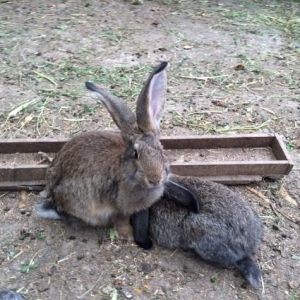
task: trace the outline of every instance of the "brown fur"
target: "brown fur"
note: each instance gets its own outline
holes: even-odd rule
[[[166,84],[165,63],[154,69],[142,91],[137,105],[141,106],[138,110],[139,120],[143,120],[143,127],[147,132],[142,131],[133,114],[123,101],[89,83],[86,84],[88,88],[96,92],[109,111],[121,132],[97,131],[80,134],[67,142],[57,154],[47,170],[46,181],[46,194],[51,200],[52,207],[59,213],[65,213],[78,218],[90,224],[103,226],[113,222],[121,235],[129,233],[129,216],[135,212],[149,207],[163,195],[164,185],[168,177],[168,166],[165,161],[162,147],[159,140],[159,128],[153,128],[153,124],[158,124],[163,107]],[[157,98],[151,100],[152,94]],[[158,115],[151,114],[154,110]],[[153,88],[155,92],[148,90]]]

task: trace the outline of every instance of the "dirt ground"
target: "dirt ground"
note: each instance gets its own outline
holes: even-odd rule
[[[282,180],[232,187],[236,191],[243,194],[259,214],[264,224],[264,236],[262,245],[255,258],[263,274],[263,286],[257,292],[246,286],[243,279],[236,271],[210,266],[196,258],[193,254],[156,247],[151,251],[144,251],[132,244],[114,240],[108,229],[94,228],[76,222],[66,223],[39,219],[35,214],[35,205],[40,199],[37,193],[17,192],[0,192],[0,287],[18,290],[28,299],[201,299],[300,299],[300,176],[299,172],[300,158],[300,1],[250,1],[245,0],[201,1],[184,0],[130,1],[69,0],[55,1],[12,1],[0,0],[0,138],[70,137],[82,131],[104,128],[115,128],[106,110],[83,88],[86,80],[95,82],[123,98],[133,107],[140,88],[152,67],[162,60],[169,60],[167,101],[161,127],[164,135],[212,134],[263,132],[276,132],[281,136],[295,164],[292,172]]]

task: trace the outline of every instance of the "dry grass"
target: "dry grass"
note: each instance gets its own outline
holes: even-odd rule
[[[88,95],[84,88],[84,81],[89,80],[100,84],[128,102],[130,106],[134,108],[134,102],[139,92],[143,81],[151,68],[148,64],[135,67],[126,67],[104,68],[90,63],[89,59],[93,54],[91,46],[91,39],[87,38],[76,52],[73,57],[52,62],[41,57],[38,51],[33,49],[20,47],[21,39],[12,44],[11,39],[24,34],[24,29],[13,18],[1,19],[2,36],[5,46],[2,53],[7,59],[1,62],[1,75],[15,85],[31,91],[37,96],[33,99],[29,99],[24,103],[2,111],[2,136],[6,137],[14,130],[14,137],[29,136],[35,137],[49,135],[53,132],[61,135],[69,127],[69,136],[78,133],[83,126],[89,128],[94,119],[90,115],[101,114],[101,107],[97,104],[84,104],[84,100]],[[218,97],[221,92],[224,98],[237,91],[255,94],[263,90],[264,84],[277,84],[290,88],[292,97],[299,101],[299,95],[292,90],[298,85],[299,73],[297,66],[297,52],[287,52],[284,57],[291,72],[284,72],[267,70],[263,62],[270,57],[270,53],[262,53],[254,58],[244,54],[237,54],[236,58],[243,67],[245,71],[235,71],[233,64],[228,74],[228,67],[223,69],[211,62],[205,67],[200,69],[189,59],[183,55],[176,60],[172,62],[170,73],[171,77],[169,98],[177,100],[176,87],[183,86],[188,86],[185,94],[196,95],[205,93],[207,97]],[[231,26],[235,26],[241,31],[249,32],[255,27],[257,31],[276,30],[281,31],[286,39],[296,41],[300,34],[300,24],[298,14],[298,7],[296,2],[283,3],[275,1],[264,4],[251,1],[244,1],[233,11],[224,6],[211,7],[207,1],[193,1],[188,7],[186,1],[181,1],[177,3],[166,3],[177,13],[186,13],[193,18],[200,18],[212,16],[217,13],[219,17],[216,27],[224,29]],[[183,126],[199,133],[213,133],[253,131],[272,125],[271,120],[265,120],[252,124],[229,124],[224,127],[213,125],[213,121],[206,119],[193,113],[184,115],[180,111],[175,114],[172,124],[176,126]],[[112,25],[106,25],[97,35],[105,45],[106,53],[111,53],[128,42],[135,32],[132,28]],[[87,14],[72,14],[64,19],[56,19],[58,30],[62,33],[82,20],[82,24],[87,24]],[[172,28],[170,34],[176,36],[176,47],[185,49],[196,48],[202,43],[186,37],[184,33]],[[105,117],[101,126],[111,126],[110,117]],[[182,108],[188,108],[188,103],[181,101]],[[53,114],[57,114],[59,119],[53,120]],[[260,8],[260,14],[251,12]],[[44,20],[47,16],[45,14],[40,17]],[[189,80],[198,81],[193,84]],[[17,60],[11,59],[18,56]]]

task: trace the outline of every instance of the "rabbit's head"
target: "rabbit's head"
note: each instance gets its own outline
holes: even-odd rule
[[[160,121],[162,114],[164,105],[167,81],[166,70],[169,62],[163,62],[155,68],[146,81],[138,98],[136,108],[136,117],[124,101],[97,87],[93,83],[86,82],[87,89],[95,92],[97,97],[101,100],[111,115],[114,121],[120,130],[126,148],[121,155],[121,160],[123,160],[124,171],[124,175],[133,182],[147,189],[162,187],[167,180],[169,172],[169,167],[164,156],[162,146],[159,139],[160,133]]]

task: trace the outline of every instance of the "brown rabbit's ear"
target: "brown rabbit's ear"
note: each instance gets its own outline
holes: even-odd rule
[[[160,130],[160,125],[159,125],[163,110],[164,105],[167,80],[166,69],[169,63],[167,62],[163,62],[158,66],[156,67],[150,75],[143,88],[138,98],[136,110],[137,122],[139,129],[144,133],[150,133],[159,134]]]
[[[129,141],[132,136],[138,132],[135,116],[131,110],[124,102],[124,101],[118,98],[89,82],[85,83],[87,89],[93,91],[106,107],[114,121],[120,130],[122,137],[125,141]]]

